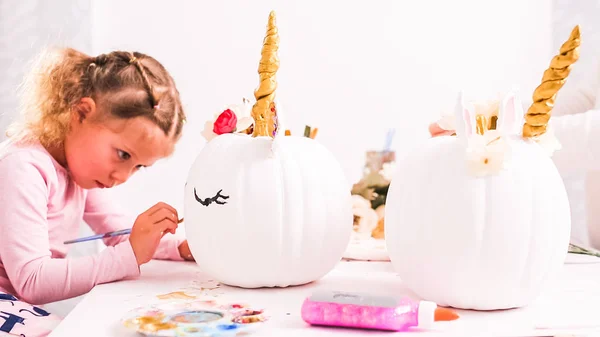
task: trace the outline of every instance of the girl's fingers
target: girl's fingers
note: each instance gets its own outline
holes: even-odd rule
[[[178,219],[178,214],[177,210],[173,207],[163,202],[159,202],[152,208],[156,207],[151,213],[150,211],[150,216],[157,212],[161,209],[167,209],[171,211],[175,216],[176,219]]]
[[[165,219],[155,224],[154,229],[163,234],[161,235],[163,236],[167,233],[169,233],[174,234],[177,228],[177,223],[172,221],[168,219]]]
[[[156,226],[164,221],[168,221],[172,224],[172,228],[167,231],[173,234],[174,234],[178,226],[178,221],[176,215],[171,212],[170,210],[163,208],[163,209],[156,211],[149,219],[154,226],[156,227]]]
[[[171,210],[163,208],[153,213],[149,218],[150,221],[154,224],[155,224],[165,219],[172,221],[176,224],[177,224],[178,220],[176,216]]]

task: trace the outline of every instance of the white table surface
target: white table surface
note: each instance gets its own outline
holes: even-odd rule
[[[309,337],[316,336],[380,335],[384,336],[409,334],[421,337],[432,336],[554,336],[560,334],[569,334],[579,336],[600,336],[600,258],[569,254],[560,277],[550,284],[536,302],[525,308],[490,312],[459,311],[461,317],[458,321],[438,323],[434,330],[403,333],[396,333],[332,328],[312,327],[303,322],[299,314],[302,301],[316,289],[325,289],[369,293],[413,296],[403,285],[389,262],[366,262],[358,261],[340,262],[336,268],[322,279],[307,285],[298,287],[252,290],[223,286],[207,292],[211,296],[216,296],[218,300],[249,303],[254,306],[265,308],[272,316],[265,327],[253,335],[282,337],[297,336]],[[152,261],[142,267],[141,278],[100,285],[94,288],[77,306],[52,333],[50,337],[90,336],[132,337],[141,335],[122,326],[120,320],[130,309],[159,301],[157,295],[183,290],[211,279],[202,273],[196,263],[184,262]]]

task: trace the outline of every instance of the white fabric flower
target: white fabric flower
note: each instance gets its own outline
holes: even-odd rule
[[[250,101],[244,98],[242,104],[233,104],[228,106],[223,109],[225,110],[229,109],[234,112],[237,118],[236,128],[236,132],[240,132],[245,130],[252,125],[253,125],[254,121],[251,115],[252,107]]]
[[[376,227],[379,219],[376,211],[372,209],[370,201],[366,199],[359,195],[352,195],[352,206],[353,214],[359,217],[359,221],[354,227],[354,232],[356,237],[365,238],[370,237],[372,232]]]
[[[395,173],[395,162],[385,162],[387,163],[383,163],[382,168],[378,173],[388,181],[391,181],[394,173]]]
[[[213,132],[214,124],[214,122],[219,115],[220,114],[216,114],[212,120],[209,120],[205,122],[204,129],[202,130],[201,135],[205,138],[207,142],[210,141],[217,136],[217,134]]]
[[[496,174],[505,168],[510,158],[510,148],[505,140],[498,131],[487,131],[484,135],[474,134],[468,140],[468,144],[466,153],[467,165],[470,173],[479,177]]]
[[[232,104],[225,107],[219,112],[215,114],[212,119],[205,122],[204,128],[201,133],[201,134],[208,142],[217,136],[213,131],[214,123],[221,113],[226,110],[229,109],[235,114],[237,119],[236,126],[236,132],[240,132],[245,130],[254,124],[254,120],[251,115],[252,105],[249,100],[244,98],[242,104]]]
[[[554,152],[561,149],[563,147],[555,136],[552,128],[548,127],[545,133],[536,138],[535,140],[542,148],[549,157],[553,156]]]

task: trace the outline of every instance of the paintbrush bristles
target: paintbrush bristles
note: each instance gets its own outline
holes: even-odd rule
[[[562,88],[570,72],[571,67],[579,58],[579,48],[581,43],[579,26],[575,26],[570,35],[569,39],[561,46],[559,54],[553,58],[548,69],[543,74],[542,82],[535,90],[533,94],[533,103],[530,107],[525,115],[525,122],[523,128],[523,137],[538,137],[546,132],[547,127],[558,91]]]

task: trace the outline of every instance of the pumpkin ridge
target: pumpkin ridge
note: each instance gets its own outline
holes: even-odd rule
[[[289,254],[286,250],[286,246],[283,241],[288,233],[284,233],[285,229],[291,227],[287,225],[285,216],[286,212],[285,201],[286,180],[284,177],[285,171],[283,161],[280,153],[277,159],[276,157],[276,162],[279,168],[279,199],[281,203],[281,212],[279,218],[280,244],[279,251],[285,253],[286,255]],[[289,274],[287,278],[286,283],[291,283],[292,276],[291,278]],[[283,266],[280,266],[277,270],[281,270]],[[286,257],[282,260],[287,260],[287,255]],[[274,155],[274,151],[270,152]]]

